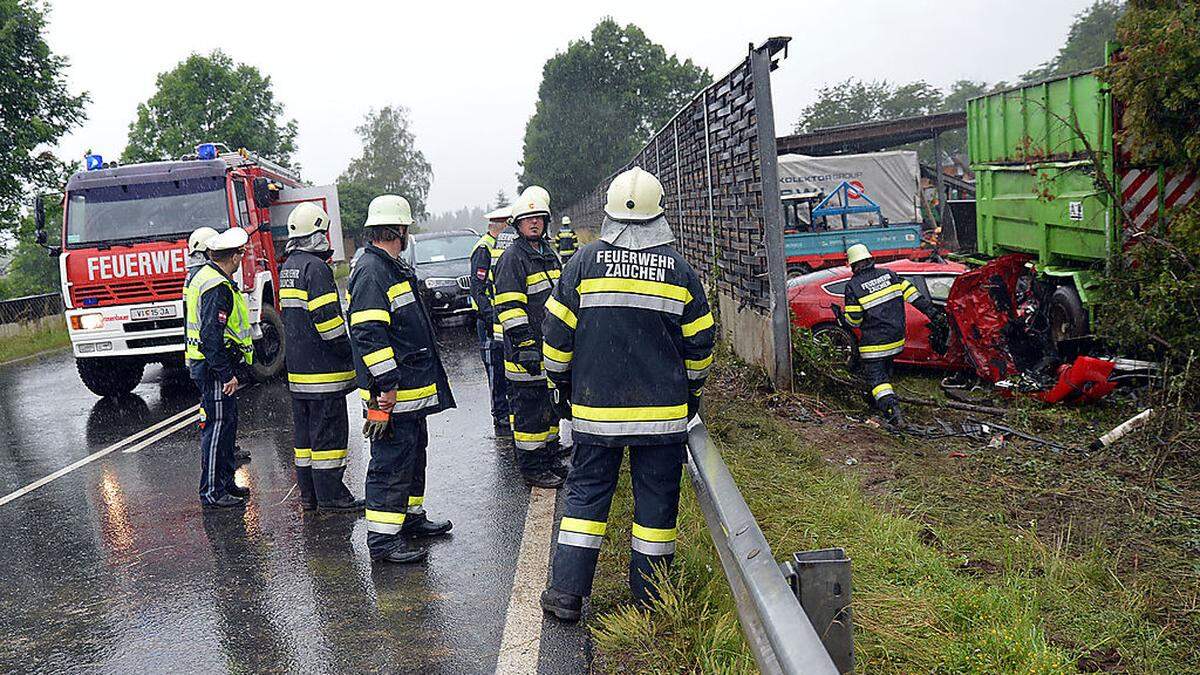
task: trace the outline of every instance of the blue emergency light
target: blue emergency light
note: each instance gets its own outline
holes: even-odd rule
[[[204,160],[212,160],[217,158],[217,149],[215,143],[203,143],[198,145],[196,149],[199,159]]]
[[[90,154],[85,156],[85,160],[86,170],[89,171],[98,170],[103,168],[103,159],[101,155],[95,154]]]

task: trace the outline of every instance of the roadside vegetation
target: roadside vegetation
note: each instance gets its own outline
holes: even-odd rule
[[[0,365],[25,357],[43,352],[67,347],[71,343],[65,326],[56,324],[52,327],[38,329],[7,337],[0,337]]]

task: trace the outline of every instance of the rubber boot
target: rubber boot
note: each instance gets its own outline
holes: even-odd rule
[[[580,620],[582,613],[582,597],[563,592],[551,587],[541,593],[540,603],[545,613],[551,615],[564,622],[575,623]]]
[[[362,512],[365,508],[366,503],[364,499],[356,499],[352,498],[345,498],[324,504],[319,504],[318,508],[323,511],[342,513],[353,513]]]
[[[411,513],[407,515],[401,529],[401,534],[406,537],[413,538],[423,538],[441,535],[449,532],[453,528],[450,520],[430,520],[424,511],[415,514]]]
[[[427,550],[421,547],[417,547],[409,545],[403,539],[399,539],[392,549],[387,553],[376,557],[372,557],[372,562],[377,562],[395,564],[407,564],[419,562],[423,560],[427,557]]]

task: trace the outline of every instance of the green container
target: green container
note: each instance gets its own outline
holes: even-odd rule
[[[1097,77],[1084,73],[983,96],[967,102],[969,151],[977,183],[977,225],[978,251],[991,257],[1016,252],[1033,253],[1042,267],[1084,268],[1107,258],[1117,240],[1118,210],[1098,179],[1100,173],[1114,186],[1112,99]]]

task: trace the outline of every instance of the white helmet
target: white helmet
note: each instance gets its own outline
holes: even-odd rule
[[[370,202],[365,227],[380,226],[409,226],[413,224],[412,211],[408,200],[398,195],[382,195],[375,198]]]
[[[664,212],[663,203],[665,193],[661,182],[652,174],[636,166],[615,177],[608,188],[605,213],[614,220],[647,221],[658,217]]]
[[[873,257],[871,252],[866,245],[860,243],[856,243],[847,248],[847,254],[848,264],[852,265],[858,262],[869,259]]]
[[[231,227],[208,240],[207,245],[207,250],[213,252],[234,250],[242,247],[246,245],[248,241],[248,233],[242,227]]]
[[[523,197],[530,196],[536,196],[542,200],[549,211],[551,203],[551,198],[549,192],[544,188],[538,185],[531,185],[525,189],[521,196]]]
[[[550,213],[549,203],[539,192],[534,190],[535,185],[521,194],[511,207],[511,219],[514,225],[522,218],[540,216],[548,218]]]
[[[507,220],[511,215],[511,207],[505,206],[493,210],[485,214],[485,219],[489,221],[500,220]]]
[[[218,235],[218,233],[214,228],[203,226],[193,231],[188,239],[187,250],[189,255],[195,254],[207,251],[207,244],[209,240]]]
[[[565,227],[569,227],[571,224],[571,220],[569,216],[563,216],[561,220],[561,225]]]
[[[329,227],[329,216],[322,208],[311,202],[303,202],[295,207],[288,216],[287,223],[288,238],[300,238],[309,236],[317,232],[327,232]]]

